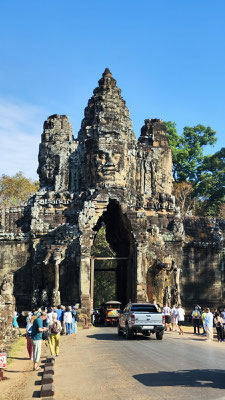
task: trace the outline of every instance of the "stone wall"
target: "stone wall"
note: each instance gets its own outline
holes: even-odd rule
[[[0,334],[0,350],[4,350],[7,342],[12,338],[13,334],[13,326],[12,326],[15,309],[15,298],[13,295],[13,274],[8,274],[4,276],[4,278],[0,286],[0,327],[1,325]]]

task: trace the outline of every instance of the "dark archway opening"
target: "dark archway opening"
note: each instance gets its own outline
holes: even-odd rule
[[[101,292],[102,294],[102,301],[119,300],[124,306],[130,301],[136,301],[136,283],[137,279],[135,255],[135,243],[130,222],[126,215],[122,213],[120,205],[116,200],[110,200],[107,209],[99,219],[93,230],[97,232],[95,238],[91,253],[95,257],[110,257],[127,258],[123,260],[106,260],[99,262],[95,261],[95,283],[94,306],[97,306],[97,302],[101,302]],[[109,296],[112,298],[105,298]]]

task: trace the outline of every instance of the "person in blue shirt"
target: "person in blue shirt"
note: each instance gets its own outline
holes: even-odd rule
[[[38,370],[41,368],[37,366],[40,359],[41,354],[42,334],[43,332],[47,330],[47,328],[43,326],[43,322],[47,317],[47,313],[45,312],[41,312],[41,315],[40,315],[34,320],[32,330],[31,336],[33,347],[33,357],[34,365],[33,370],[37,371]]]
[[[55,311],[57,314],[57,320],[59,320],[62,324],[63,318],[63,311],[61,307],[61,305],[58,305],[56,310]]]
[[[19,315],[15,310],[14,314],[13,323],[13,327],[17,329],[19,333],[19,336],[23,335],[22,334],[19,326],[18,323],[17,318],[18,320]]]
[[[76,313],[77,314],[76,308],[74,305],[72,308],[72,333],[75,333],[76,335],[77,329]]]

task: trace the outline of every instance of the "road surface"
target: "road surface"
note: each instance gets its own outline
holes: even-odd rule
[[[207,343],[204,338],[190,334],[180,336],[176,333],[166,332],[162,341],[155,340],[155,334],[149,339],[140,335],[134,340],[128,340],[117,336],[117,329],[109,327],[94,327],[88,330],[78,331],[77,337],[62,337],[60,355],[56,360],[54,380],[57,400],[125,400],[174,399],[183,400],[198,399],[202,400],[207,399],[219,400],[225,399],[225,343]]]

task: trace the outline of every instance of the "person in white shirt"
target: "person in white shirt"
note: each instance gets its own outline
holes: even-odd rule
[[[67,335],[71,335],[72,318],[72,315],[71,308],[69,305],[66,309],[66,312],[64,314],[64,320],[66,327],[66,333]]]
[[[50,307],[47,311],[47,317],[46,324],[47,328],[51,323],[52,325],[52,322],[53,312],[51,308]]]
[[[207,308],[206,311],[205,323],[206,327],[206,335],[207,339],[205,340],[209,341],[213,341],[213,314],[211,313],[209,308]]]
[[[181,304],[178,305],[177,314],[178,325],[179,331],[179,335],[183,335],[184,331],[183,333],[182,326],[184,325],[185,313],[184,309],[182,308]]]
[[[177,331],[177,310],[174,304],[171,311],[171,319],[172,331],[176,331],[175,330]]]
[[[170,329],[171,332],[171,309],[168,305],[167,302],[163,308],[163,311],[162,311],[165,316],[165,331],[167,331],[167,325]]]

